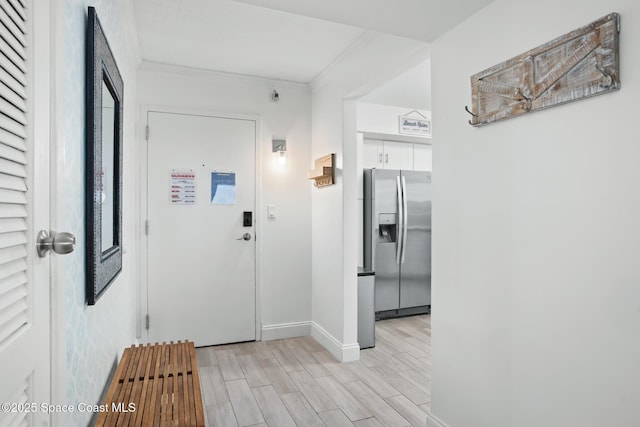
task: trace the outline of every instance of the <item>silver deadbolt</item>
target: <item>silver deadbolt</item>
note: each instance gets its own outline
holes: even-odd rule
[[[242,240],[247,241],[251,240],[252,237],[250,233],[244,233],[243,236],[235,240]]]
[[[54,233],[56,232],[49,232],[45,230],[42,230],[38,233],[36,246],[37,252],[39,257],[44,257],[49,250],[53,250],[56,254],[67,254],[74,251],[76,240],[73,234],[66,232]]]

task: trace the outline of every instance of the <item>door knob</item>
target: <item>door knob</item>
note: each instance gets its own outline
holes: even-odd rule
[[[57,233],[53,232],[49,232],[45,230],[42,230],[38,233],[36,245],[37,253],[40,258],[44,257],[49,250],[53,250],[56,254],[67,254],[74,251],[76,241],[75,237],[72,233],[64,232]]]
[[[239,238],[235,240],[242,240],[247,241],[251,240],[252,237],[250,233],[245,233]]]

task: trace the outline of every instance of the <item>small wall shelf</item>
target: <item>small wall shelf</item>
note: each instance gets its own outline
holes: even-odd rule
[[[335,173],[334,162],[335,154],[332,153],[315,160],[315,167],[308,175],[308,179],[313,180],[316,187],[322,187],[334,184]]]

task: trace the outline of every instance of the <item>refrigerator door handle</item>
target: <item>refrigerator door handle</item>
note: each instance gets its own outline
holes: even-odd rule
[[[403,207],[402,211],[404,216],[402,223],[401,221],[403,234],[402,241],[402,246],[401,263],[405,262],[408,228],[408,199],[406,181],[405,176],[402,176],[402,195]]]
[[[398,214],[398,220],[397,241],[397,248],[396,261],[398,265],[401,261],[401,255],[403,244],[402,238],[404,214],[403,210],[401,185],[400,176],[396,176],[397,190]]]

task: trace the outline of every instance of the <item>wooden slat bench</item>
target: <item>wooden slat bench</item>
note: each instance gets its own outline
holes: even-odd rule
[[[181,342],[177,343],[133,346],[126,349],[118,366],[97,420],[96,426],[204,426],[204,412],[194,342]]]

